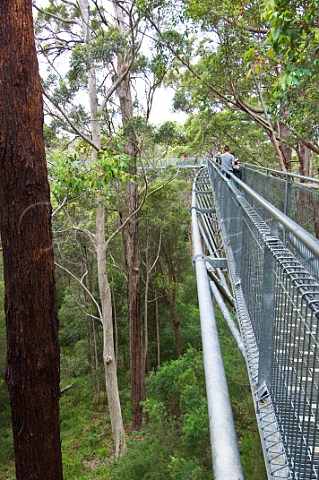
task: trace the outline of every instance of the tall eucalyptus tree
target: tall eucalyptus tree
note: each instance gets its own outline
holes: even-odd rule
[[[37,25],[38,49],[45,57],[51,71],[49,76],[44,80],[45,95],[48,100],[47,110],[53,119],[52,125],[70,132],[80,137],[91,146],[93,157],[97,160],[98,152],[108,149],[109,143],[114,148],[114,139],[117,135],[113,125],[121,119],[122,141],[122,148],[129,159],[130,181],[127,182],[126,195],[126,215],[120,228],[125,229],[125,245],[124,252],[128,282],[128,312],[130,327],[132,410],[132,422],[134,428],[140,428],[142,419],[141,401],[144,397],[144,380],[141,307],[140,302],[140,280],[138,232],[138,211],[141,206],[136,178],[139,148],[134,123],[134,102],[130,72],[134,66],[135,75],[141,63],[144,76],[148,67],[144,57],[139,54],[143,29],[140,24],[142,20],[134,3],[113,2],[113,10],[107,9],[103,2],[82,0],[78,3],[50,0],[49,7],[44,9],[38,6],[39,15]],[[98,259],[99,280],[102,311],[104,307],[110,312],[110,306],[105,263],[106,246],[109,242],[104,238],[105,210],[102,204],[103,192],[96,192],[100,199],[97,203],[95,240]],[[156,82],[150,85],[148,94],[150,98],[161,77],[155,72]],[[113,362],[113,353],[104,355],[106,360]],[[110,331],[108,326],[104,331],[111,342]],[[118,97],[119,105],[115,102],[115,93]],[[83,94],[88,94],[85,102]],[[65,60],[69,66],[65,68]]]
[[[111,292],[106,269],[105,215],[105,209],[103,203],[103,192],[97,190],[96,225],[96,234],[95,232],[98,276],[98,281],[101,305],[101,319],[103,327],[103,358],[105,369],[107,396],[113,435],[115,446],[116,455],[122,454],[126,447],[125,434],[121,410],[117,377],[117,370],[114,345],[113,325]],[[96,147],[92,152],[94,164],[98,164],[98,151],[101,147],[101,132],[98,108],[98,104],[96,74],[94,64],[91,58],[92,45],[89,10],[89,4],[88,0],[80,0],[79,4],[80,8],[84,41],[87,48],[89,102],[90,108],[91,136],[93,142]]]
[[[71,59],[71,69],[67,73],[68,87],[61,74],[53,96],[46,92],[47,97],[62,116],[65,122],[64,127],[81,136],[92,148],[92,165],[98,168],[98,154],[101,149],[101,123],[103,119],[103,113],[109,97],[114,91],[115,85],[111,84],[107,93],[101,98],[97,77],[96,43],[91,39],[95,32],[90,28],[94,17],[89,0],[82,0],[76,5],[71,2],[66,4],[52,1],[46,10],[40,9],[39,28],[40,35],[49,35],[52,40],[50,44],[40,43],[40,47],[43,53],[50,54],[46,57],[54,69],[54,61],[51,56],[51,52],[55,51],[59,56],[68,52],[69,45],[72,44]],[[101,188],[96,189],[95,234],[86,232],[94,243],[96,253],[100,299],[99,317],[103,327],[103,355],[107,396],[116,455],[122,454],[126,447],[125,434],[121,410],[117,377],[117,369],[114,346],[111,292],[106,269],[106,263],[107,247],[105,229],[105,207],[103,198],[105,183],[100,181]],[[82,85],[89,95],[86,101],[89,111],[89,115],[84,113],[83,96],[76,107],[67,104],[74,98],[75,92],[80,92]],[[40,28],[40,23],[46,18],[48,23]],[[69,113],[63,107],[63,103],[69,108]],[[99,176],[103,177],[104,173],[101,168]],[[63,30],[58,29],[62,26]]]
[[[141,289],[139,240],[138,229],[138,221],[139,199],[138,184],[136,180],[137,170],[138,144],[134,129],[133,116],[133,101],[131,87],[130,71],[124,76],[123,73],[127,70],[131,60],[130,49],[125,48],[118,52],[117,58],[116,77],[125,77],[117,88],[117,94],[119,98],[122,121],[125,137],[125,152],[130,158],[130,174],[131,178],[127,184],[126,195],[126,214],[129,219],[125,231],[126,246],[125,251],[127,272],[128,306],[128,311],[130,330],[130,363],[132,406],[132,424],[134,429],[140,429],[142,425],[142,407],[141,403],[145,396],[145,374],[143,348],[143,330],[140,293]],[[134,50],[139,47],[134,32],[127,27],[137,21],[132,14],[132,10],[117,0],[113,0],[114,9],[117,28],[124,44],[131,44]]]
[[[45,157],[43,130],[43,109],[41,87],[34,38],[31,0],[6,0],[1,4],[0,15],[0,199],[1,234],[4,260],[5,306],[8,344],[6,374],[11,406],[16,468],[16,479],[21,480],[39,478],[51,480],[62,479],[62,460],[60,440],[59,407],[59,355],[58,328],[52,242],[50,196]]]

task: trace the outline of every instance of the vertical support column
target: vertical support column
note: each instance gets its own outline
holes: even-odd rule
[[[241,279],[241,264],[242,256],[243,234],[243,210],[240,205],[237,209],[236,214],[236,220],[235,224],[236,232],[236,237],[235,235],[236,242],[234,246],[233,244],[233,251],[235,259],[236,267],[236,276]]]
[[[284,214],[288,216],[290,219],[291,207],[291,191],[292,185],[288,175],[286,177],[285,186],[285,190],[284,209]],[[288,241],[287,235],[286,228],[284,231],[284,237],[283,239],[285,244],[287,244],[287,239]]]
[[[273,341],[274,319],[275,286],[275,258],[266,243],[264,255],[263,276],[262,309],[259,342],[259,360],[258,381],[259,385],[265,382],[269,385],[273,358]]]
[[[291,205],[291,179],[290,181],[288,174],[286,177],[285,187],[284,214],[290,217]]]

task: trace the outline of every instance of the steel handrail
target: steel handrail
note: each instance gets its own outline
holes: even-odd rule
[[[319,257],[319,241],[303,228],[283,213],[277,208],[256,192],[244,182],[227,170],[227,174],[240,186],[240,190],[235,194],[240,197],[243,190],[248,193],[256,202],[266,210],[304,245],[311,253],[317,257]],[[217,169],[219,174],[222,175],[221,171],[222,171],[216,162],[208,161],[212,166]]]
[[[314,183],[318,183],[319,185],[319,179],[318,179],[311,177],[305,176],[291,172],[286,171],[286,172],[261,166],[259,165],[255,165],[247,163],[242,163],[243,167],[249,168],[250,170],[254,170],[258,169],[266,171],[267,173],[271,173],[278,174],[284,177],[291,177],[296,178]]]
[[[214,476],[215,480],[244,480],[241,463],[227,383],[219,341],[211,294],[202,246],[197,214],[195,180],[193,186],[191,215],[192,214],[193,247],[194,251],[194,263],[196,274],[201,327],[205,375],[208,407],[211,447]]]

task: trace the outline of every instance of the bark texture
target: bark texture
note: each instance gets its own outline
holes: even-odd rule
[[[43,117],[41,87],[34,41],[31,0],[2,0],[0,11],[0,201],[1,233],[4,259],[5,303],[8,348],[7,355],[6,378],[10,396],[16,466],[16,476],[17,480],[40,479],[62,480],[62,463],[60,443],[59,410],[59,351],[51,225],[51,213],[49,187],[46,166],[43,133]]]
[[[292,150],[291,145],[290,147],[288,143],[289,139],[291,133],[284,123],[280,122],[279,123],[278,128],[280,136],[283,140],[280,145],[280,149],[284,166],[283,170],[286,171],[291,171],[292,167]],[[289,112],[283,112],[283,118],[288,120],[289,116]],[[287,140],[287,142],[284,141]]]
[[[134,130],[132,125],[133,113],[133,102],[130,81],[130,73],[126,74],[117,89],[117,93],[119,100],[123,127],[126,139],[125,146],[125,152],[130,158],[130,172],[132,180],[127,182],[126,195],[126,214],[130,219],[127,224],[125,233],[126,239],[125,251],[126,255],[128,300],[128,313],[130,329],[130,359],[131,381],[132,413],[132,428],[138,430],[142,427],[142,402],[145,398],[145,378],[143,352],[143,328],[140,292],[140,256],[138,226],[138,216],[136,212],[139,206],[138,184],[135,180],[137,169],[137,158],[138,152]],[[127,33],[126,24],[120,4],[117,0],[113,0],[114,11],[119,31],[124,37]],[[123,55],[119,54],[117,60],[117,78],[121,77],[127,68],[130,60]]]
[[[299,164],[299,174],[305,176],[309,176],[310,174],[311,156],[311,152],[306,146],[302,144],[298,144],[296,151],[298,156]]]
[[[126,232],[127,236],[127,240],[126,249],[127,255],[128,297],[128,312],[130,328],[130,359],[131,381],[132,411],[132,427],[137,430],[141,429],[143,416],[141,403],[145,398],[145,377],[143,353],[143,329],[140,296],[140,257],[138,233],[138,218],[135,214],[128,223]],[[138,206],[138,197],[137,186],[133,181],[129,181],[127,187],[126,198],[127,216],[132,215]]]

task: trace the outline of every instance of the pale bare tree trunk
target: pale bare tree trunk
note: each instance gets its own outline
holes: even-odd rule
[[[94,370],[95,374],[96,388],[96,392],[100,395],[101,389],[99,374],[99,361],[97,351],[97,341],[95,320],[88,313],[87,318],[87,326],[88,348],[88,362]],[[93,286],[92,275],[89,275],[89,266],[86,257],[85,259],[85,270],[88,275],[83,276],[83,284],[87,287],[88,291],[93,292]],[[92,303],[91,299],[86,290],[84,290],[84,303],[86,311],[89,311]],[[91,344],[93,341],[93,347]]]
[[[97,349],[96,329],[95,320],[93,319],[91,319],[92,325],[93,338],[94,358],[94,363],[96,374],[97,390],[99,394],[101,390],[99,375],[99,363]]]
[[[103,332],[103,356],[105,371],[106,387],[110,417],[116,456],[120,455],[126,448],[125,434],[121,410],[118,387],[114,345],[113,327],[111,293],[106,270],[105,216],[105,209],[102,203],[102,198],[98,196],[98,206],[96,210],[96,248],[98,272],[98,281],[101,304]],[[95,145],[100,146],[100,122],[98,114],[98,107],[95,68],[91,63],[89,71],[89,90],[91,121],[92,139]],[[89,11],[88,0],[80,0],[81,12],[85,42],[90,46],[91,38],[89,24]],[[94,161],[97,162],[97,150],[93,152]]]
[[[116,363],[114,345],[113,327],[112,310],[111,293],[106,271],[105,238],[105,211],[103,206],[98,206],[96,217],[96,244],[98,271],[98,280],[101,303],[103,331],[103,357],[105,369],[107,395],[112,429],[115,446],[115,455],[120,455],[126,448],[125,434],[122,417],[118,388]]]

